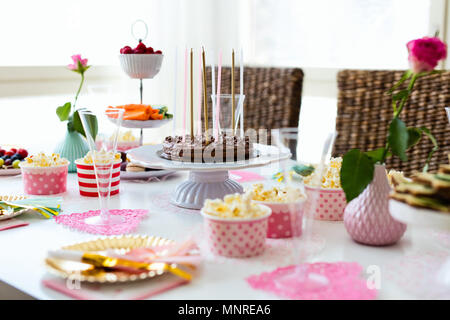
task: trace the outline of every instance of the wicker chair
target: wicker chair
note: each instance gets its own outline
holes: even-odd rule
[[[257,130],[261,128],[273,129],[277,128],[294,127],[298,126],[301,102],[303,78],[303,74],[302,69],[249,67],[245,67],[244,72],[244,92],[245,96],[244,105],[244,125],[245,129],[253,128]],[[223,67],[221,78],[221,93],[231,94],[231,67]],[[212,128],[212,112],[211,91],[211,70],[208,66],[207,73],[208,115],[209,128]],[[236,77],[235,82],[236,93],[239,93],[239,68],[235,68],[235,73]]]
[[[393,84],[399,80],[404,71],[379,71],[343,70],[338,73],[338,108],[336,124],[338,135],[334,145],[333,156],[340,156],[349,150],[355,148],[363,150],[371,150],[385,146],[389,123],[393,116],[390,96],[385,93]],[[408,100],[400,118],[409,126],[424,126],[430,129],[439,144],[439,149],[434,155],[430,163],[430,170],[437,170],[439,163],[448,163],[448,154],[450,150],[450,127],[444,107],[450,106],[450,71],[425,77],[419,79],[412,94]],[[433,145],[429,139],[424,137],[420,143],[407,152],[409,161],[403,163],[397,156],[387,160],[386,167],[403,171],[407,174],[421,170]]]

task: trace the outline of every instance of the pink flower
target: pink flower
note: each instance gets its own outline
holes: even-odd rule
[[[71,70],[79,73],[83,73],[90,67],[87,65],[88,59],[82,59],[81,55],[79,54],[72,56],[73,64],[69,64],[68,67]]]
[[[424,37],[424,38],[413,40],[408,42],[407,45],[409,55],[408,59],[410,63],[411,68],[414,73],[418,73],[422,72],[431,71],[436,67],[439,61],[445,59],[447,55],[447,45],[438,38],[436,37]]]

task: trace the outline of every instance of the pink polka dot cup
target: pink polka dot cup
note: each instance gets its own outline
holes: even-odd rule
[[[266,211],[263,216],[256,218],[233,218],[229,219],[212,216],[201,211],[203,217],[207,243],[211,252],[217,255],[236,258],[250,257],[259,255],[263,253],[265,249],[265,242],[268,224],[268,219],[271,214],[271,210],[268,206],[260,205]]]
[[[67,189],[67,176],[69,163],[51,167],[39,167],[21,166],[22,178],[24,185],[24,190],[26,194],[33,195],[52,195],[64,193]]]
[[[303,207],[306,200],[302,199],[300,201],[289,203],[281,203],[269,202],[255,201],[256,203],[263,204],[272,209],[272,213],[268,220],[268,225],[267,238],[284,238],[297,237],[301,236],[302,232]]]
[[[339,221],[343,221],[343,216],[346,205],[346,201],[345,194],[343,189],[333,189],[317,188],[305,186],[305,190],[307,195],[307,199],[305,203],[304,209],[308,212],[313,211],[314,218],[318,220]]]

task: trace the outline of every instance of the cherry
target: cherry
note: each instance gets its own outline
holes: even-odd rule
[[[132,53],[132,48],[130,46],[126,46],[122,48],[121,47],[120,52],[121,54],[130,53]]]
[[[162,54],[162,51],[160,50],[158,50],[153,53],[157,54]]]
[[[146,49],[146,53],[149,54],[153,54],[154,52],[153,48],[151,47],[147,47]]]
[[[6,150],[2,149],[0,149],[0,157],[4,156],[6,152]]]
[[[28,153],[26,149],[20,149],[16,152],[20,155],[20,157],[23,159],[27,157],[28,155]]]

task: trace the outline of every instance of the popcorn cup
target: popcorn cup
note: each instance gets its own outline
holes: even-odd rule
[[[284,238],[297,237],[301,236],[302,232],[303,206],[306,200],[302,199],[296,202],[286,203],[265,202],[261,201],[253,201],[256,203],[268,206],[272,211],[272,213],[268,220],[267,238]]]
[[[307,199],[305,204],[304,209],[309,211],[314,209],[314,218],[318,220],[338,221],[342,221],[344,212],[346,205],[346,200],[344,191],[341,188],[337,189],[331,189],[317,188],[305,186],[305,190],[307,195]]]
[[[98,197],[98,190],[95,172],[93,164],[88,164],[84,163],[83,159],[77,159],[75,162],[77,169],[78,183],[79,187],[80,195],[88,197]],[[120,171],[121,159],[113,163],[111,178],[111,187],[110,194],[111,196],[115,195],[119,193],[120,175]],[[102,173],[108,174],[109,168],[105,167],[102,171],[102,165],[97,165],[98,170],[100,174]],[[101,182],[108,183],[108,179],[101,179]]]
[[[263,253],[265,249],[265,242],[268,224],[268,219],[271,214],[271,209],[266,205],[259,205],[264,208],[265,214],[257,218],[235,218],[229,219],[212,216],[201,211],[203,217],[208,246],[213,254],[236,258],[257,256]]]
[[[20,166],[21,168],[22,178],[24,185],[24,193],[31,195],[53,195],[66,192],[67,188],[67,178],[69,163],[62,165],[47,167],[37,167],[23,166],[21,162]]]

